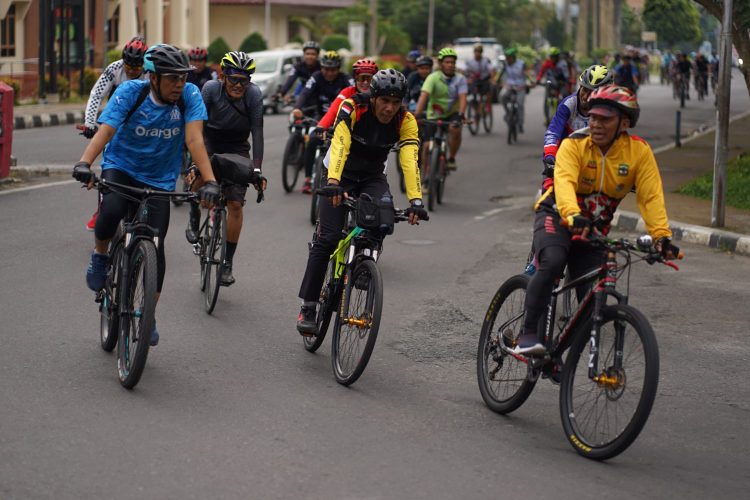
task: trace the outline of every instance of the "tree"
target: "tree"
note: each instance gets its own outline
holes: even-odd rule
[[[257,32],[253,32],[244,39],[240,45],[239,50],[247,53],[261,51],[266,50],[267,46],[266,42],[262,36]]]
[[[643,13],[643,18],[648,29],[656,32],[660,42],[666,43],[671,48],[678,42],[696,43],[700,40],[701,34],[699,26],[700,18],[697,8],[691,0],[646,0]]]
[[[220,62],[224,55],[231,50],[226,41],[221,37],[219,37],[212,41],[208,48],[208,60],[213,63],[217,63]]]
[[[634,11],[629,6],[629,5],[623,1],[621,11],[621,43],[627,45],[639,46],[641,42],[641,24],[640,20]]]
[[[322,44],[322,49],[327,51],[330,50],[334,50],[345,49],[350,50],[351,46],[347,36],[342,34],[332,34],[324,38]]]
[[[739,55],[745,62],[741,70],[750,95],[750,2],[739,0],[734,0],[733,3],[732,41]],[[724,4],[722,0],[695,0],[721,22],[723,18]]]

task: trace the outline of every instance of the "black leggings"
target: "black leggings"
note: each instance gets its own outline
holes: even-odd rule
[[[316,302],[319,298],[329,259],[342,237],[342,230],[345,223],[346,209],[342,206],[334,208],[328,198],[321,198],[320,205],[318,235],[310,250],[306,269],[299,293],[299,297],[307,302]],[[374,177],[355,179],[342,178],[340,184],[343,189],[358,196],[362,193],[367,193],[374,199],[379,200],[384,193],[389,192],[389,188],[385,174],[380,174]]]
[[[136,211],[138,204],[114,192],[108,192],[103,195],[95,228],[95,236],[97,240],[109,240],[114,237],[120,221],[128,215],[129,210]],[[157,291],[161,292],[165,274],[165,243],[170,217],[170,203],[168,199],[151,199],[148,203],[148,224],[159,230],[159,243],[157,247],[157,260],[158,272]],[[135,187],[152,187],[135,180],[126,173],[112,168],[102,171],[102,177],[106,180]]]
[[[311,177],[315,160],[315,156],[318,146],[324,142],[316,134],[312,134],[307,144],[305,151],[305,177]]]

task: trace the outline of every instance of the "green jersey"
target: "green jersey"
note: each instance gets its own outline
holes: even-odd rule
[[[429,74],[420,90],[429,94],[429,99],[426,112],[428,119],[437,119],[446,118],[452,114],[459,111],[459,94],[468,94],[468,86],[464,76],[457,73],[451,78],[446,77],[442,71],[437,71]]]

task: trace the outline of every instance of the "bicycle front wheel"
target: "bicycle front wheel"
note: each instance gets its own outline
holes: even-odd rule
[[[337,296],[337,287],[334,282],[333,269],[335,261],[331,260],[328,264],[319,300],[319,305],[316,319],[317,327],[317,334],[313,336],[303,336],[303,341],[305,349],[310,352],[316,352],[325,338],[332,314],[337,308],[338,303]]]
[[[304,151],[304,141],[302,137],[295,133],[288,138],[285,148],[282,161],[282,183],[285,190],[288,193],[293,191],[298,179],[299,174],[303,165]]]
[[[346,300],[342,315],[337,316],[334,326],[332,344],[332,367],[337,383],[347,386],[355,382],[361,375],[366,367],[375,345],[378,332],[382,309],[383,291],[381,274],[375,263],[370,260],[363,260],[354,270],[345,282],[342,300]]]
[[[117,347],[117,360],[119,380],[123,387],[131,389],[138,383],[144,370],[149,349],[150,336],[154,326],[154,317],[156,302],[157,278],[157,256],[154,242],[147,240],[139,240],[130,257],[128,276],[122,278],[128,280],[126,293],[121,293],[123,315],[120,317]]]
[[[483,126],[486,133],[491,133],[493,125],[493,108],[491,102],[487,101],[487,102],[483,104],[484,108],[484,113],[482,117]]]
[[[210,231],[211,235],[205,253],[205,277],[204,298],[204,306],[207,313],[212,314],[216,304],[221,283],[222,266],[225,258],[226,250],[226,210],[215,211],[214,216],[213,226]]]
[[[517,110],[515,107],[511,107],[511,110],[509,111],[508,124],[508,128],[507,142],[510,146],[512,143],[517,141],[517,131],[518,121]]]
[[[123,247],[122,240],[112,240],[118,242],[113,244],[108,265],[107,277],[105,287],[102,292],[100,307],[100,344],[103,350],[110,353],[117,345],[119,323],[118,298],[117,294],[120,287],[120,280],[119,271],[123,254]]]
[[[477,375],[480,392],[485,403],[490,409],[498,413],[507,414],[519,408],[530,395],[536,383],[536,378],[530,379],[528,375],[528,365],[519,358],[507,352],[503,347],[510,349],[514,347],[523,327],[526,290],[530,278],[525,275],[516,275],[504,282],[495,294],[486,312],[480,335],[477,359]]]
[[[480,125],[479,123],[480,119],[479,104],[476,99],[472,99],[468,104],[466,111],[467,111],[467,115],[468,127],[471,135],[477,135]]]
[[[560,409],[563,427],[569,442],[578,453],[588,458],[602,460],[617,456],[630,446],[642,430],[649,416],[657,391],[659,368],[658,347],[654,333],[646,317],[633,307],[626,305],[611,305],[602,309],[603,319],[596,344],[593,348],[590,335],[592,320],[587,322],[574,342],[566,359],[560,393]],[[589,366],[595,353],[597,360],[593,367],[595,375],[593,379],[589,376]]]
[[[317,190],[323,187],[325,183],[324,174],[323,155],[321,155],[315,160],[314,169],[314,175],[313,190],[311,198],[310,219],[311,224],[315,225],[317,221],[319,213],[319,205],[320,197],[317,193]]]
[[[428,178],[428,210],[433,211],[437,202],[439,185],[440,165],[440,158],[441,154],[439,145],[436,142],[433,146],[430,156]]]

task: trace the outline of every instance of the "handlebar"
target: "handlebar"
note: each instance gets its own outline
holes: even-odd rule
[[[583,242],[595,247],[603,248],[607,250],[616,252],[620,251],[644,253],[644,260],[650,264],[657,262],[668,266],[679,272],[679,267],[672,260],[668,260],[652,245],[647,248],[643,248],[623,238],[616,240],[609,239],[602,236],[596,235],[585,237],[581,235],[572,235],[572,241]],[[685,253],[680,250],[676,258],[680,260],[684,258]]]
[[[342,203],[344,207],[351,211],[356,211],[359,198],[346,192],[345,193],[345,197]],[[404,209],[394,208],[395,222],[409,221],[409,217]],[[330,197],[334,196],[334,193],[324,187],[316,190],[315,193],[321,196]],[[429,215],[427,218],[421,220],[429,220]]]
[[[101,178],[92,173],[93,186],[100,190],[112,189],[113,190],[125,194],[120,191],[128,191],[143,198],[159,197],[168,198],[179,198],[192,199],[197,197],[197,193],[189,192],[161,191],[150,188],[142,188],[118,183]]]

